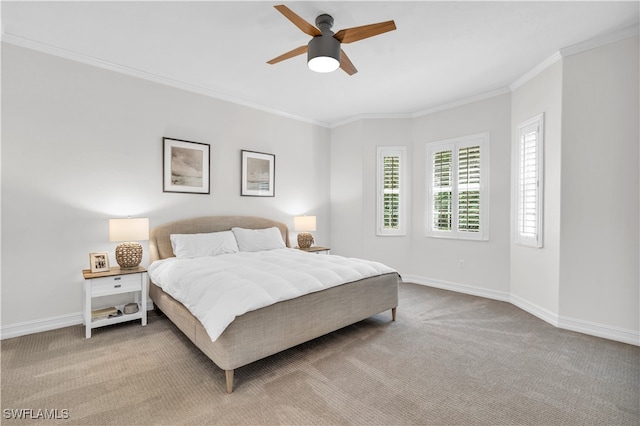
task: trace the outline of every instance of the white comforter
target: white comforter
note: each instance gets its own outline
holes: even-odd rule
[[[316,255],[293,249],[277,249],[268,251],[238,253],[188,259],[170,258],[154,262],[148,268],[149,278],[167,293],[187,307],[194,316],[202,323],[212,340],[216,340],[236,316],[282,301],[349,282],[396,271],[377,262],[331,255]]]

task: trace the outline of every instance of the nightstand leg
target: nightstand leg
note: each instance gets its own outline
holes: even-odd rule
[[[84,290],[84,304],[83,302],[84,311],[83,309],[85,328],[85,338],[87,339],[91,337],[91,306],[92,308],[91,301],[91,287],[90,280],[84,282],[85,289]]]
[[[143,326],[147,325],[147,314],[148,282],[148,276],[146,273],[142,274],[142,280],[141,301],[140,301],[142,312],[142,317],[141,322]]]

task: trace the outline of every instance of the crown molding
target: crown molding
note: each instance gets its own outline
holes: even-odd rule
[[[639,25],[627,27],[616,32],[595,38],[576,44],[560,49],[559,54],[563,57],[574,55],[589,50],[600,47],[639,35]]]
[[[562,57],[558,51],[538,65],[533,68],[512,83],[509,87],[512,92],[544,71],[545,70],[558,61],[562,59]]]
[[[513,82],[510,86],[510,90],[514,91],[525,83],[541,73],[555,63],[565,57],[610,44],[631,37],[638,36],[640,28],[636,25],[625,28],[619,31],[595,38],[579,43],[561,49],[535,67]]]
[[[432,114],[438,112],[473,103],[487,99],[497,96],[505,94],[510,93],[509,87],[502,88],[472,96],[424,110],[417,112],[412,114],[412,118],[414,118]]]
[[[343,120],[331,123],[330,128],[334,128],[357,121],[369,119],[408,119],[415,118],[427,115],[480,101],[504,94],[510,93],[509,87],[506,87],[455,101],[424,110],[412,113],[396,114],[361,114],[353,116]]]
[[[38,42],[8,33],[2,32],[2,41],[7,43],[105,69],[164,85],[210,97],[265,112],[282,117],[327,128],[335,128],[357,121],[369,119],[399,119],[414,118],[461,106],[504,94],[512,92],[563,58],[638,35],[640,28],[636,25],[628,27],[614,33],[592,39],[561,49],[506,87],[412,113],[388,114],[360,114],[333,122],[324,122],[284,112],[200,86],[102,60],[97,58]]]
[[[329,128],[334,128],[342,126],[353,122],[370,119],[409,119],[413,117],[413,114],[410,113],[386,114],[364,113],[366,114],[359,114],[339,121],[333,122],[329,125]]]
[[[162,76],[145,71],[125,66],[68,50],[7,33],[2,32],[2,42],[22,47],[89,65],[153,82],[164,85],[247,107],[259,110],[283,117],[323,127],[329,127],[329,123],[323,122],[292,114],[287,113],[239,98],[215,91],[211,89]]]

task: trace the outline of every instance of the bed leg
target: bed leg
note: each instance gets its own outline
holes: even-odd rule
[[[392,308],[391,313],[392,311],[392,321],[396,321],[396,315],[397,307],[393,307],[395,308]]]
[[[225,370],[226,382],[226,389],[229,394],[233,392],[233,387],[234,371],[233,369],[231,370]]]

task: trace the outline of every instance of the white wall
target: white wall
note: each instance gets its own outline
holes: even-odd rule
[[[634,37],[564,58],[562,150],[562,185],[560,275],[560,314],[570,319],[582,319],[620,329],[639,330],[640,281],[638,260],[639,254],[639,117],[639,50],[638,37]]]
[[[516,234],[511,234],[511,272],[510,277],[511,293],[516,301],[530,305],[539,314],[548,316],[547,320],[556,321],[559,307],[560,202],[561,196],[561,136],[562,104],[562,60],[557,62],[512,92],[511,124],[512,141],[515,141],[515,126],[539,114],[544,112],[544,201],[543,248],[524,247],[513,243]],[[515,199],[517,164],[515,145],[512,150],[513,199]],[[510,217],[512,225],[510,229],[515,230],[514,205]]]
[[[510,94],[506,94],[416,118],[413,124],[414,154],[414,175],[412,234],[412,264],[409,274],[429,283],[452,288],[468,287],[466,291],[501,299],[508,297],[509,285],[509,250],[510,156]],[[486,132],[490,134],[490,168],[489,241],[467,241],[425,237],[425,145],[430,142]],[[465,267],[459,266],[462,260]]]
[[[463,106],[412,119],[366,119],[333,129],[331,135],[331,154],[332,252],[351,256],[361,256],[382,261],[399,270],[405,279],[448,288],[460,289],[503,299],[508,298],[509,284],[509,266],[510,96],[506,94]],[[439,140],[489,131],[491,148],[490,185],[490,240],[486,242],[425,238],[424,218],[425,204],[425,144]],[[383,145],[404,145],[408,147],[408,223],[406,236],[384,237],[376,236],[376,147]],[[464,268],[460,268],[459,260],[464,260]]]
[[[331,132],[331,163],[332,253],[381,261],[398,270],[406,270],[410,263],[407,253],[410,249],[410,237],[376,237],[376,193],[377,189],[376,160],[377,147],[394,145],[407,146],[409,161],[411,157],[411,134],[410,121],[406,119],[367,119],[336,128]],[[411,209],[411,201],[406,208]]]
[[[78,323],[82,307],[82,269],[88,268],[88,253],[96,251],[110,251],[112,265],[115,243],[108,242],[108,218],[128,216],[149,217],[151,226],[182,218],[221,214],[258,215],[282,221],[292,226],[293,214],[316,214],[318,219],[317,241],[329,244],[329,135],[327,129],[93,67],[4,43],[2,54],[2,335],[21,329],[34,329],[56,321],[60,324]],[[211,195],[179,194],[162,192],[162,136],[211,144]],[[240,153],[242,149],[276,154],[275,198],[240,197]]]
[[[406,173],[405,189],[407,194],[412,194],[413,182],[409,177],[412,176],[412,158],[416,155],[412,146],[411,119],[389,119],[377,120],[365,120],[363,124],[363,201],[363,239],[364,249],[363,254],[367,258],[383,262],[400,271],[409,271],[411,259],[409,255],[411,248],[411,240],[410,229],[407,229],[407,236],[377,236],[377,184],[378,180],[377,169],[377,146],[407,146],[407,152],[405,161]],[[407,197],[405,208],[411,213],[414,196]],[[410,218],[410,213],[405,217]]]
[[[408,281],[509,301],[557,326],[635,344],[640,344],[639,244],[639,139],[638,38],[635,37],[560,59],[510,93],[409,119],[366,119],[338,127],[331,132],[331,160],[332,246],[339,254],[367,257],[383,261],[396,268]],[[488,131],[491,138],[491,165],[490,238],[488,242],[435,239],[424,237],[425,187],[425,143]],[[545,154],[544,247],[538,250],[513,244],[512,184],[515,180],[515,160],[512,156],[516,125],[540,113],[545,113]],[[375,145],[408,145],[411,161],[410,180],[411,190],[408,234],[404,237],[379,237],[375,235]]]
[[[331,249],[333,254],[346,255],[354,257],[363,257],[363,228],[362,224],[363,204],[363,195],[362,120],[335,129],[331,132],[330,153],[330,184],[331,218]],[[318,242],[318,245],[327,245]]]

